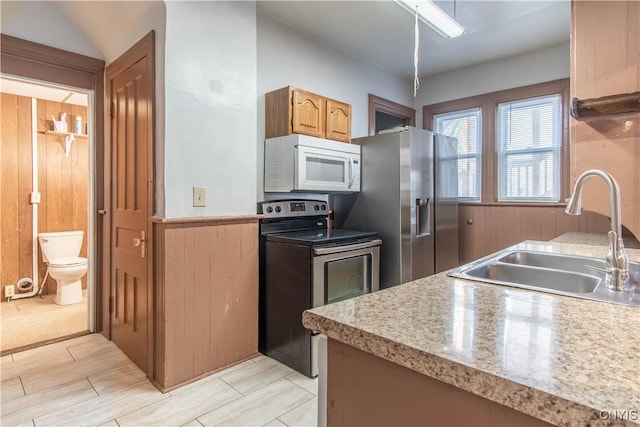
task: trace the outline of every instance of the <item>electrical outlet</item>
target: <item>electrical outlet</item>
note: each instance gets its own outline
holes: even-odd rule
[[[6,285],[5,288],[5,297],[11,297],[15,295],[15,290],[14,285]]]
[[[198,187],[194,186],[193,189],[193,206],[196,207],[205,207],[206,205],[206,188],[204,187]]]

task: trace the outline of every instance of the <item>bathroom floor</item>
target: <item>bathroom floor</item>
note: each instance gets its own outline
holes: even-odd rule
[[[83,303],[62,306],[55,304],[53,300],[55,294],[47,295],[42,298],[36,296],[0,303],[0,318],[1,322],[0,339],[0,351],[5,351],[27,345],[50,340],[86,331],[88,330],[88,316],[86,288],[83,292]]]

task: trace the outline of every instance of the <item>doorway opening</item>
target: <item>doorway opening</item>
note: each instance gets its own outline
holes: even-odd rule
[[[382,130],[391,129],[400,126],[415,126],[415,109],[399,104],[371,94],[369,94],[369,135],[373,135]]]
[[[3,122],[0,144],[0,171],[2,218],[2,261],[0,265],[2,329],[0,352],[5,354],[95,331],[96,289],[95,276],[95,220],[93,216],[95,201],[95,147],[93,99],[93,91],[2,74],[0,78]]]

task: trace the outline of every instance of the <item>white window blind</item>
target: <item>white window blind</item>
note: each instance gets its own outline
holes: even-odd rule
[[[498,201],[559,201],[561,181],[562,114],[562,99],[559,93],[549,96],[533,98],[498,104],[496,134],[496,148],[498,160]]]
[[[449,159],[452,163],[457,161],[457,176],[448,173],[449,178],[457,178],[457,193],[459,198],[470,200],[480,200],[481,186],[481,108],[475,108],[459,111],[434,115],[433,123],[435,132],[444,135],[457,138],[458,157]],[[443,168],[446,168],[447,157],[443,160]],[[449,187],[454,188],[454,183]]]

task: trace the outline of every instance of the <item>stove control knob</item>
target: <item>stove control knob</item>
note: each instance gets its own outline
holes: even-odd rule
[[[322,204],[321,206],[321,210],[324,210],[322,211],[326,210],[326,205]]]
[[[319,205],[315,205],[314,208],[315,211],[319,211],[320,209]]]
[[[273,212],[273,208],[270,206],[268,207],[267,207],[266,211],[267,213],[271,213]]]
[[[280,206],[276,206],[275,209],[275,210],[277,213],[281,212],[281,208]]]

